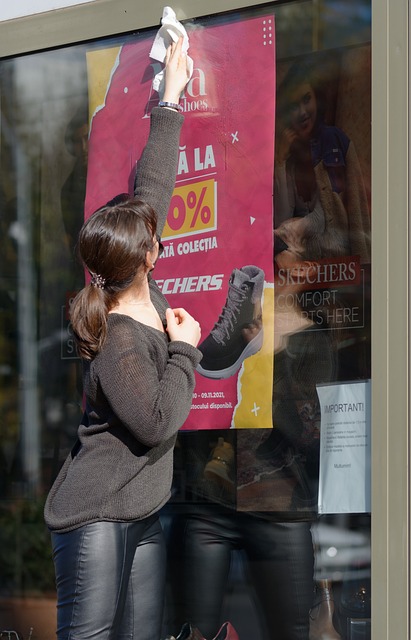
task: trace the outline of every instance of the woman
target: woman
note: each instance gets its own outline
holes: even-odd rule
[[[298,261],[359,254],[362,263],[370,263],[370,220],[366,195],[359,162],[353,143],[341,129],[324,124],[323,101],[319,85],[308,67],[301,63],[290,68],[279,88],[279,120],[281,124],[277,133],[275,164],[275,248],[277,265],[286,267]]]
[[[150,274],[161,251],[158,235],[163,229],[175,180],[180,129],[184,118],[178,111],[179,98],[188,80],[186,57],[181,53],[181,39],[167,50],[164,100],[168,106],[153,108],[149,137],[136,179],[134,198],[118,197],[94,213],[82,227],[78,243],[80,256],[92,279],[72,303],[71,319],[79,353],[83,362],[83,380],[86,406],[76,445],[64,464],[49,494],[45,508],[45,519],[51,531],[58,595],[58,639],[94,639],[135,638],[142,640],[160,640],[164,590],[165,546],[157,512],[169,498],[172,475],[173,450],[177,432],[189,413],[194,385],[194,370],[202,355],[196,348],[200,338],[200,326],[183,308],[171,310]]]

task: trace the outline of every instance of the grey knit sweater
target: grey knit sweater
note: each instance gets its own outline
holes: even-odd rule
[[[177,432],[189,414],[194,386],[194,370],[201,358],[201,353],[189,344],[179,341],[169,342],[166,334],[121,314],[112,313],[108,317],[107,339],[102,349],[92,362],[83,362],[83,381],[86,400],[86,409],[78,433],[78,442],[66,460],[48,496],[45,507],[45,520],[50,529],[62,532],[69,531],[90,522],[140,520],[156,512],[169,499],[172,476],[173,451]],[[135,187],[135,195],[149,203],[158,212],[158,233],[163,229],[175,180],[179,135],[184,116],[166,109],[154,108],[151,117],[150,135],[139,165]],[[155,307],[164,322],[167,303],[156,284],[150,280],[150,294]]]

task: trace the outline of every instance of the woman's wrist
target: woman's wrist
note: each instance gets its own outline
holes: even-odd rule
[[[181,94],[178,90],[172,89],[165,87],[164,93],[161,99],[162,101],[174,103],[179,104],[180,102]]]
[[[182,110],[182,109],[179,104],[180,103],[170,101],[162,100],[160,100],[158,104],[159,107],[161,107],[176,111],[178,112]]]

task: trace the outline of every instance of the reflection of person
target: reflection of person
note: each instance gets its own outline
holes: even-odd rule
[[[358,159],[353,143],[344,132],[334,126],[327,126],[324,122],[324,106],[319,85],[307,65],[299,63],[290,68],[278,90],[278,118],[279,124],[276,142],[275,171],[275,235],[286,245],[280,260],[282,267],[300,259],[307,260],[344,255],[359,255],[362,262],[370,262],[370,221],[367,200]]]
[[[314,555],[309,521],[297,522],[287,521],[286,515],[267,511],[239,512],[236,508],[236,465],[239,455],[238,434],[234,431],[218,431],[218,441],[207,462],[208,440],[217,439],[213,432],[181,433],[179,437],[179,453],[183,456],[187,482],[197,498],[196,503],[186,508],[186,513],[174,516],[170,537],[170,571],[175,619],[174,626],[179,629],[184,620],[190,620],[205,638],[213,638],[223,621],[222,612],[234,552],[241,551],[247,578],[249,578],[255,594],[259,628],[254,633],[270,640],[307,640],[309,631],[309,612],[312,604]],[[242,430],[240,435],[247,431],[247,441],[259,440],[259,430]],[[242,631],[234,620],[234,625],[241,639]]]
[[[164,588],[165,546],[157,512],[170,496],[173,452],[177,432],[189,413],[194,383],[194,370],[201,356],[196,346],[200,338],[199,324],[183,309],[171,309],[150,275],[160,251],[158,236],[164,225],[175,180],[179,135],[183,117],[170,103],[176,104],[188,78],[186,57],[181,54],[181,40],[168,49],[166,59],[166,88],[164,99],[169,106],[153,108],[149,139],[144,151],[136,179],[134,199],[119,198],[95,212],[82,227],[79,238],[79,253],[92,280],[78,295],[73,303],[71,319],[79,353],[83,359],[83,378],[86,406],[76,445],[67,459],[49,494],[45,509],[46,522],[51,530],[58,596],[58,638],[138,637],[142,640],[158,640],[161,634]]]
[[[308,419],[299,414],[314,408],[309,390],[301,391],[299,384],[307,382],[310,391],[323,370],[315,371],[316,365],[330,356],[316,352],[310,368],[310,362],[315,348],[321,348],[324,336],[306,331],[291,338],[288,359],[278,364],[279,394],[273,401],[273,417],[275,428],[265,431],[262,439],[259,429],[242,429],[239,433],[218,431],[218,442],[208,460],[205,440],[213,438],[206,432],[179,434],[179,454],[184,456],[185,483],[196,495],[196,504],[186,507],[185,514],[174,515],[169,546],[171,580],[174,611],[174,629],[178,630],[185,620],[189,620],[204,636],[212,638],[223,621],[223,605],[235,552],[241,552],[246,577],[255,595],[258,630],[264,640],[307,640],[310,632],[310,611],[313,605],[314,581],[314,552],[311,534],[311,521],[315,519],[318,472],[318,437],[306,428]],[[203,460],[202,477],[190,484],[190,468],[201,470],[201,456]],[[241,455],[248,463],[253,457],[255,468],[242,467]],[[245,491],[248,499],[243,496],[239,507],[239,491]],[[232,619],[240,637],[243,629]],[[275,510],[275,505],[287,505],[284,511]],[[238,486],[244,475],[245,489]],[[319,418],[308,416],[311,422]]]
[[[219,619],[227,586],[232,552],[241,549],[247,560],[247,573],[250,577],[258,598],[258,608],[263,613],[262,622],[268,631],[266,637],[272,640],[307,640],[309,629],[309,612],[312,602],[313,554],[309,523],[273,522],[249,513],[215,513],[202,507],[198,513],[187,516],[184,532],[185,548],[185,574],[186,582],[185,604],[187,613],[206,638],[213,636],[220,623]],[[242,629],[238,629],[240,638]]]
[[[309,291],[310,295],[304,296],[305,275],[301,266],[290,270],[291,277],[298,274],[299,285],[276,285],[274,299],[274,369],[273,392],[273,428],[269,436],[257,449],[257,455],[261,458],[280,459],[291,454],[304,463],[293,467],[300,480],[294,492],[293,499],[295,504],[305,504],[315,509],[317,502],[320,426],[320,406],[316,388],[318,384],[327,384],[337,379],[338,363],[338,355],[335,347],[336,331],[327,315],[331,308],[326,303],[320,304],[321,292],[314,298],[316,306],[312,303],[314,290]],[[315,266],[311,265],[307,267],[312,275]],[[292,300],[294,304],[285,304],[285,300]]]
[[[311,534],[311,523],[316,517],[317,505],[320,416],[316,385],[334,379],[336,367],[331,330],[320,331],[308,314],[308,307],[282,307],[277,299],[300,294],[304,275],[300,273],[301,285],[275,287],[274,334],[274,377],[272,415],[274,428],[218,432],[219,437],[212,454],[208,459],[208,441],[217,439],[215,432],[181,433],[179,437],[179,456],[185,459],[176,461],[184,471],[185,484],[195,495],[195,504],[186,508],[186,513],[175,517],[171,530],[170,561],[176,619],[174,623],[176,630],[186,618],[200,630],[204,637],[212,637],[222,622],[223,601],[234,551],[241,550],[246,573],[256,597],[256,608],[261,635],[266,640],[308,640],[310,629],[310,610],[313,604],[314,582],[314,552]],[[316,623],[321,632],[324,619]],[[241,639],[241,627],[234,623]]]

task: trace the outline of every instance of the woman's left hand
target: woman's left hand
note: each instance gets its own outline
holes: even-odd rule
[[[165,89],[163,99],[164,101],[179,104],[180,96],[186,86],[189,79],[189,71],[187,61],[187,55],[182,52],[183,37],[180,37],[178,41],[169,46],[166,53],[165,64]]]

